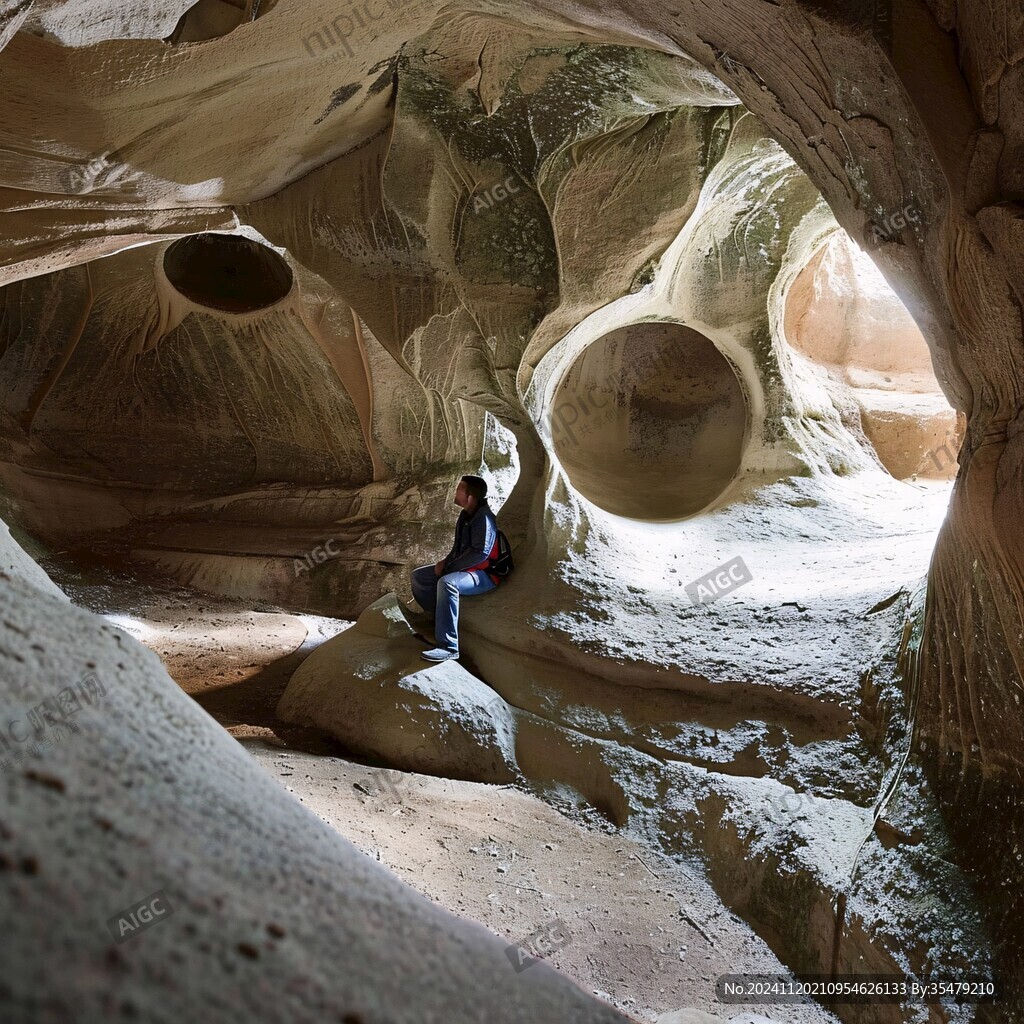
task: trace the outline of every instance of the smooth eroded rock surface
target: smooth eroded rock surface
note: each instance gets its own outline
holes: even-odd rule
[[[320,727],[342,742],[348,750],[406,770],[484,782],[511,782],[518,776],[514,746],[515,725],[512,713],[500,696],[455,660],[431,665],[419,657],[425,647],[414,635],[393,594],[386,595],[367,608],[351,628],[320,645],[295,672],[278,705],[278,716],[292,723]]]
[[[545,1019],[594,1024],[625,1020],[543,965],[532,967],[527,985],[511,967],[504,943],[483,928],[442,911],[367,858],[285,792],[248,754],[171,681],[156,656],[96,615],[79,610],[20,580],[0,580],[0,719],[16,725],[0,757],[0,913],[5,921],[0,993],[4,1019],[17,1022],[138,1020],[407,1022],[496,1020],[528,1024]],[[28,734],[32,721],[43,722],[40,750]]]

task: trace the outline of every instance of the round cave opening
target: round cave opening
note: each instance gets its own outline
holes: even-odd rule
[[[253,312],[273,305],[285,297],[292,287],[293,273],[288,263],[273,249],[243,236],[210,232],[185,237],[175,241],[166,250],[163,257],[163,267],[168,280],[179,292],[195,303],[209,308],[232,313]]]
[[[595,504],[616,515],[648,521],[674,521],[697,514],[715,500],[735,478],[741,463],[748,422],[746,397],[733,366],[708,337],[679,323],[639,322],[615,330],[591,343],[576,359],[559,382],[550,416],[551,440],[557,456],[575,489]]]

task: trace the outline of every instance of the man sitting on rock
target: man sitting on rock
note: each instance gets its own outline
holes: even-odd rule
[[[498,532],[495,517],[487,501],[487,482],[479,476],[467,475],[462,477],[455,492],[454,503],[462,509],[457,520],[454,544],[446,557],[435,564],[420,566],[411,572],[411,584],[413,595],[424,611],[435,619],[435,641],[438,646],[422,653],[424,659],[435,663],[459,657],[458,626],[459,596],[481,594],[493,590],[501,578],[485,571],[491,559],[498,555]]]

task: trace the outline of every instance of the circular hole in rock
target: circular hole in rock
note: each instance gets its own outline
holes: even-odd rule
[[[281,300],[292,288],[293,274],[289,264],[272,249],[242,236],[216,233],[205,233],[182,238],[171,244],[164,253],[163,266],[168,279],[177,290],[195,303],[214,309],[236,313],[243,313],[263,309]]]
[[[644,322],[618,329],[593,342],[576,360],[559,383],[550,420],[552,444],[575,489],[597,505],[617,515],[649,521],[674,521],[700,512],[729,485],[740,467],[748,417],[745,397],[733,367],[710,340],[693,329],[670,322]]]

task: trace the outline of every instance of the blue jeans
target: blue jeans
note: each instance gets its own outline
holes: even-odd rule
[[[459,650],[458,637],[459,596],[481,594],[494,589],[498,585],[482,570],[456,571],[436,576],[432,564],[418,567],[411,574],[411,587],[413,595],[426,612],[435,617],[435,640],[438,646],[457,654]]]

